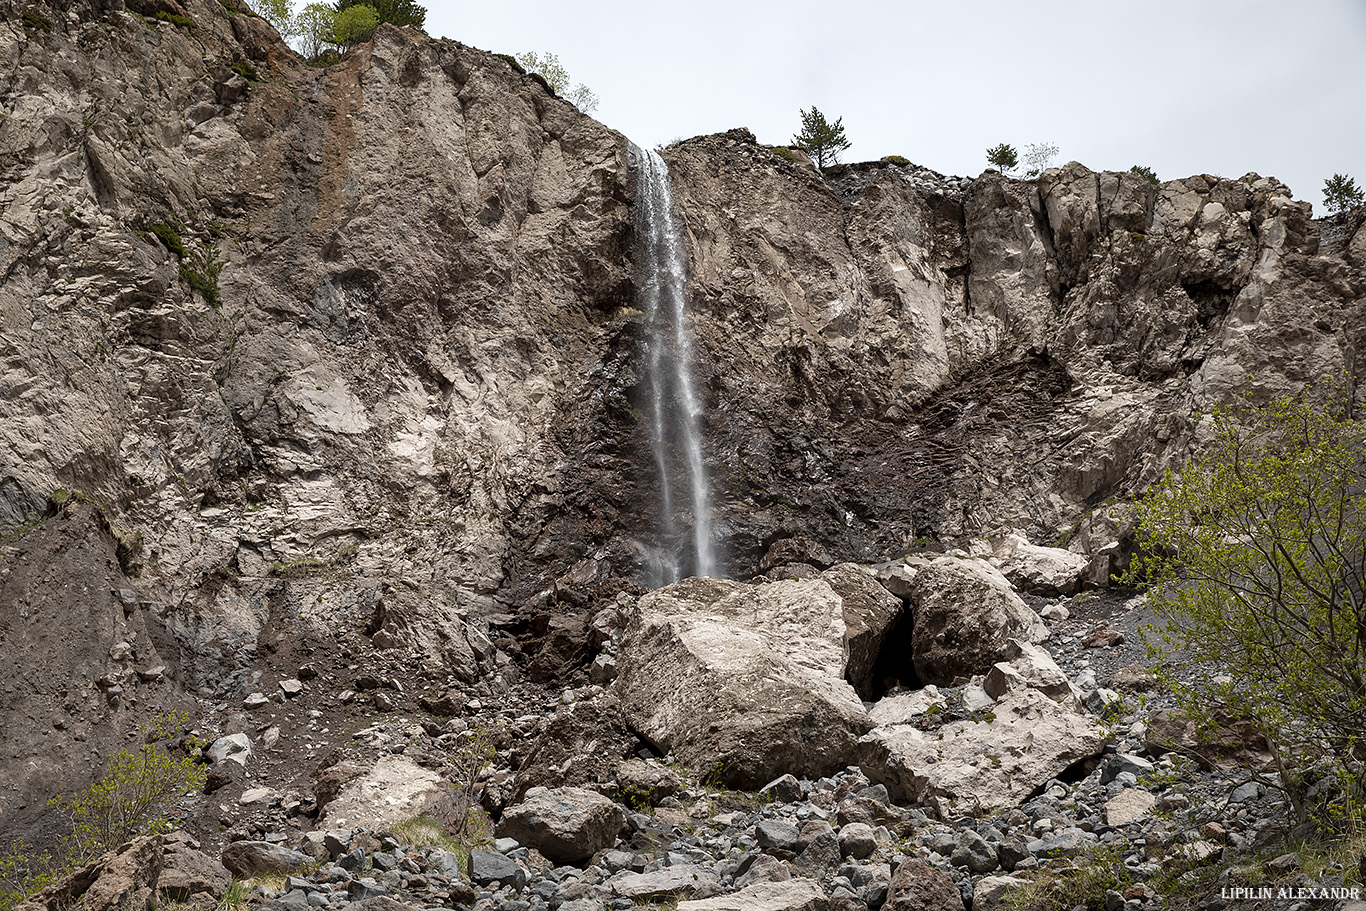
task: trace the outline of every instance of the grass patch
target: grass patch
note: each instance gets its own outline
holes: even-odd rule
[[[400,841],[416,849],[432,847],[439,847],[460,857],[463,864],[469,852],[469,846],[446,833],[442,821],[429,817],[421,816],[395,824],[390,831]]]
[[[795,163],[797,159],[792,150],[786,147],[776,147],[772,149],[774,155],[787,161]]]
[[[1061,864],[1050,864],[1036,869],[1027,883],[1007,893],[1005,897],[1005,906],[1016,911],[1067,911],[1082,906],[1091,911],[1104,911],[1106,890],[1120,891],[1133,882],[1134,874],[1124,866],[1122,853],[1117,848],[1101,847],[1088,854],[1081,855]]]
[[[210,306],[217,308],[221,303],[218,277],[223,265],[207,258],[200,262],[182,262],[179,271],[179,278],[190,287],[192,291],[199,293]]]
[[[890,155],[882,157],[881,161],[895,165],[904,167],[910,165],[910,161],[904,157],[899,155]]]
[[[272,563],[268,570],[268,575],[281,578],[303,578],[330,569],[330,564],[315,557],[303,557],[292,561],[279,561]]]
[[[157,12],[153,18],[158,21],[165,22],[180,27],[188,29],[194,29],[194,21],[188,17],[162,10]]]
[[[40,14],[30,10],[25,10],[22,15],[22,21],[25,27],[30,30],[45,31],[51,31],[52,27],[52,22]]]

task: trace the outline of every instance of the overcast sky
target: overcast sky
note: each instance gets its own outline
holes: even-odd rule
[[[832,120],[839,116],[853,145],[841,160],[857,162],[896,153],[946,174],[976,175],[986,167],[984,151],[989,145],[1052,142],[1060,148],[1057,163],[1076,160],[1095,170],[1147,165],[1165,181],[1202,172],[1236,178],[1250,171],[1279,178],[1322,214],[1321,183],[1337,171],[1366,184],[1366,0],[1150,0],[1126,3],[935,0],[753,3],[709,0],[665,4],[620,0],[487,0],[455,3],[435,0],[428,4],[427,31],[500,53],[555,52],[575,81],[587,84],[601,99],[595,117],[644,146],[745,126],[763,143],[786,144],[800,127],[799,110],[815,105]]]

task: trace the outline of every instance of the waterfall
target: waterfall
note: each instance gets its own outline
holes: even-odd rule
[[[692,378],[692,348],[685,322],[687,254],[675,216],[667,166],[655,150],[643,151],[632,145],[638,185],[635,215],[639,249],[639,271],[636,294],[638,308],[644,312],[647,337],[646,406],[660,491],[659,547],[650,554],[649,583],[654,586],[668,585],[687,575],[710,576],[716,573],[707,477],[701,447],[699,423],[702,409]]]

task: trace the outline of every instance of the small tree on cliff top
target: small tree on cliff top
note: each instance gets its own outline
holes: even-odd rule
[[[1304,805],[1305,774],[1337,776],[1334,799],[1359,800],[1366,777],[1366,426],[1341,415],[1352,402],[1344,390],[1335,390],[1337,416],[1298,398],[1280,397],[1259,408],[1245,403],[1214,412],[1212,446],[1179,474],[1168,473],[1134,508],[1144,554],[1135,559],[1128,581],[1141,581],[1163,625],[1145,633],[1159,670],[1190,718],[1210,724],[1223,709],[1251,721],[1272,747],[1286,794],[1300,818],[1328,819],[1344,807],[1315,808]]]
[[[372,7],[380,23],[388,23],[398,26],[409,26],[421,29],[425,27],[426,9],[411,0],[337,0],[336,9],[339,14],[350,8],[362,5]]]
[[[585,113],[592,113],[598,107],[598,96],[583,83],[572,85],[572,79],[556,54],[549,52],[542,54],[535,52],[526,52],[515,55],[514,59],[521,65],[526,72],[539,75],[557,95],[569,101]]]
[[[793,137],[793,145],[807,154],[819,168],[823,168],[837,163],[839,154],[848,148],[852,144],[846,138],[842,124],[842,118],[838,118],[831,124],[818,109],[813,106],[810,111],[801,111],[802,127],[801,131]]]
[[[1017,150],[1012,146],[1005,143],[986,149],[986,156],[989,163],[1000,170],[1002,174],[1006,174],[1017,167],[1019,162]]]
[[[1342,174],[1334,174],[1332,178],[1325,180],[1323,191],[1325,205],[1329,212],[1336,214],[1362,204],[1363,200],[1363,191],[1356,186],[1354,179]]]

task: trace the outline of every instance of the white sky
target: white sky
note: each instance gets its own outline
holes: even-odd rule
[[[1058,164],[1074,159],[1096,170],[1148,165],[1165,181],[1201,172],[1236,178],[1250,171],[1279,178],[1322,214],[1322,180],[1339,171],[1366,184],[1366,0],[1145,0],[1114,5],[1097,2],[970,0],[727,2],[704,0],[665,4],[622,0],[570,3],[563,0],[432,0],[428,5],[427,32],[500,53],[555,52],[576,82],[585,82],[601,99],[595,117],[644,146],[745,126],[763,143],[786,144],[800,127],[799,110],[815,105],[832,120],[840,116],[852,145],[841,160],[858,162],[894,153],[947,174],[976,175],[985,168],[984,148],[1005,141],[1018,147],[1047,140],[1060,146]]]

